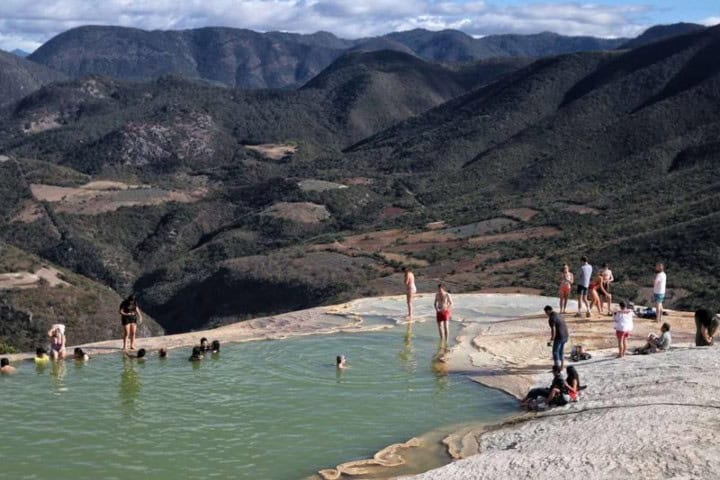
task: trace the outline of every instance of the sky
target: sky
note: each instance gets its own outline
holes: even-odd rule
[[[259,31],[274,30],[307,33],[324,30],[345,38],[357,38],[416,28],[425,28],[430,30],[457,29],[477,37],[500,33],[533,33],[551,31],[567,35],[587,35],[605,37],[636,36],[649,26],[683,21],[712,25],[720,23],[720,0],[590,0],[585,2],[569,0],[265,0],[0,0],[0,49],[11,50],[18,48],[30,52],[54,36],[71,28],[83,25],[117,25],[152,30],[184,29],[211,26],[247,28]]]

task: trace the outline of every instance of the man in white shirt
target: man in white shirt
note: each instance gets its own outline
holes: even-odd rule
[[[588,299],[588,291],[592,276],[593,268],[588,262],[588,258],[585,256],[581,256],[581,267],[576,276],[575,279],[577,285],[578,305],[578,311],[576,316],[580,318],[583,305],[586,307],[586,316],[591,317],[590,306]]]
[[[666,291],[667,277],[664,268],[664,264],[660,263],[657,263],[655,269],[656,273],[653,288],[653,298],[656,308],[656,322],[660,322],[663,315],[663,302],[665,298]]]

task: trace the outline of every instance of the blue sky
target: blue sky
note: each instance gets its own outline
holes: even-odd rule
[[[648,27],[659,23],[692,22],[710,24],[720,24],[720,0],[377,0],[18,0],[0,0],[0,49],[9,50],[16,48],[32,51],[53,36],[68,29],[86,24],[119,25],[147,29],[181,29],[208,26],[224,26],[253,29],[260,31],[278,30],[305,33],[324,30],[346,38],[356,38],[415,28],[438,30],[447,28],[458,29],[475,36],[503,33],[536,33],[542,31],[553,31],[568,35],[588,35],[606,37],[635,36]]]

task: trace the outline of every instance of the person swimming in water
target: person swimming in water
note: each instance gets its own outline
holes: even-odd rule
[[[7,358],[4,358],[0,359],[0,374],[7,375],[8,375],[16,373],[16,368],[10,365],[9,359]]]
[[[82,348],[78,347],[75,347],[73,355],[73,359],[77,361],[88,361],[91,357],[85,353]]]
[[[47,363],[49,361],[49,357],[46,352],[45,348],[39,347],[36,350],[36,355],[34,358],[35,363],[39,365],[43,365]]]
[[[204,356],[200,348],[201,347],[195,346],[197,347],[193,347],[191,355],[188,360],[192,362],[196,362],[204,360]]]
[[[216,354],[220,352],[220,342],[217,340],[213,340],[211,344],[211,353]]]
[[[410,268],[404,266],[403,270],[404,274],[404,282],[406,294],[406,299],[408,311],[408,318],[411,319],[413,318],[413,301],[415,296],[417,292],[417,288],[415,282],[415,278],[414,274]]]
[[[160,348],[158,352],[158,356],[162,359],[167,358],[168,354],[168,350],[165,348]]]
[[[142,348],[140,348],[137,352],[136,356],[131,354],[127,351],[123,352],[127,358],[139,360],[144,360],[144,359],[146,355],[146,349]]]
[[[347,358],[343,355],[339,355],[337,356],[336,357],[336,368],[339,369],[344,369],[350,367],[347,363]]]
[[[48,336],[50,337],[51,358],[54,360],[63,360],[65,357],[66,349],[65,326],[62,324],[54,324],[48,332]]]
[[[206,353],[210,351],[210,346],[207,338],[203,337],[202,339],[201,337],[200,344],[199,348],[201,352],[202,353]]]

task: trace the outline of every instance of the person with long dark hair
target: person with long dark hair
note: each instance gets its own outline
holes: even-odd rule
[[[120,304],[119,313],[121,317],[121,323],[123,327],[123,351],[127,351],[127,344],[129,339],[130,345],[130,350],[135,350],[135,344],[137,328],[138,323],[142,323],[143,317],[135,295],[131,294]]]
[[[696,335],[695,340],[696,346],[713,346],[713,337],[720,326],[720,321],[717,316],[707,309],[700,309],[695,312]]]

